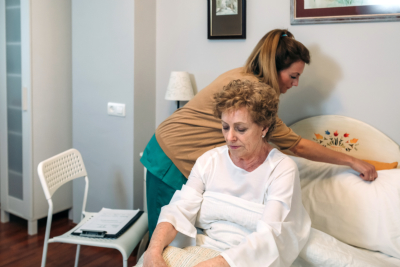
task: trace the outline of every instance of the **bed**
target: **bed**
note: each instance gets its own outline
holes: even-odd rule
[[[400,266],[400,170],[394,162],[400,162],[400,149],[398,145],[384,134],[366,123],[348,117],[333,115],[326,115],[305,119],[290,126],[293,130],[304,138],[314,141],[330,149],[345,153],[360,159],[388,163],[382,167],[390,170],[379,170],[377,181],[367,182],[358,177],[358,173],[348,167],[309,161],[305,159],[291,156],[298,166],[301,180],[303,203],[312,220],[312,229],[308,242],[291,267],[307,267],[322,266],[333,267]],[[194,241],[178,233],[177,237],[170,245],[176,247],[183,247],[195,245]],[[181,254],[189,255],[186,251],[169,249],[169,256],[177,260]],[[196,260],[194,254],[190,254],[193,259],[193,264]],[[189,264],[183,266],[193,266]]]
[[[315,162],[291,156],[298,166],[300,173],[303,203],[312,219],[312,229],[309,241],[292,266],[296,267],[325,266],[400,266],[400,168],[378,171],[378,179],[373,182],[366,182],[359,178],[356,172],[347,167]],[[398,145],[384,134],[370,125],[348,117],[333,115],[324,115],[305,119],[290,126],[293,130],[304,138],[311,140],[334,150],[345,153],[360,159],[389,163],[400,162],[400,150]],[[396,164],[391,164],[388,168],[393,168]]]

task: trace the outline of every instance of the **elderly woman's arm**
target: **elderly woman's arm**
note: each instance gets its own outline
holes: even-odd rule
[[[376,171],[374,166],[361,160],[355,158],[346,154],[334,151],[309,140],[302,138],[298,144],[290,150],[296,155],[310,160],[348,166],[360,173],[360,177],[364,180],[369,181],[375,180],[378,175]]]
[[[230,266],[227,262],[223,257],[219,255],[219,256],[213,258],[206,261],[200,263],[194,266],[195,267],[230,267]]]
[[[190,237],[195,238],[197,230],[194,226],[195,219],[201,203],[202,198],[202,194],[189,186],[183,185],[182,190],[176,191],[169,205],[163,207],[160,214],[157,226],[154,232],[148,249],[144,256],[144,267],[165,267],[167,266],[162,256],[162,253],[165,247],[169,245],[174,239],[178,231]]]
[[[199,170],[199,165],[195,164],[193,168],[187,184],[183,185],[182,189],[176,191],[169,204],[163,207],[160,214],[157,226],[154,232],[147,250],[144,256],[144,267],[149,267],[158,266],[165,267],[167,266],[162,256],[163,251],[174,239],[179,231],[183,234],[193,238],[196,238],[197,231],[194,226],[195,220],[203,198],[204,186]]]
[[[147,250],[144,256],[144,262],[143,267],[167,267],[167,266],[162,256],[163,249],[171,243],[174,239],[177,234],[176,230],[172,224],[167,222],[160,222],[157,226],[153,234],[151,241]]]

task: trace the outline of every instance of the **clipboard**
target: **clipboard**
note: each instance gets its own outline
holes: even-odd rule
[[[144,212],[139,210],[134,211],[130,210],[120,210],[103,209],[84,224],[70,234],[77,236],[93,238],[110,238],[114,239],[119,237],[135,223],[140,217]],[[105,212],[114,213],[118,215],[124,216],[123,213],[135,212],[135,214],[126,222],[120,219],[119,225],[114,222],[108,222],[115,228],[110,232],[106,231],[107,227],[106,225],[107,221],[103,222],[104,218],[102,213],[107,213]],[[108,218],[115,218],[113,217],[105,217]],[[98,229],[103,228],[105,229]],[[101,227],[95,227],[100,226]]]

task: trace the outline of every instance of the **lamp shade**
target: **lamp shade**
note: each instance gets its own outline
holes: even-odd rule
[[[166,100],[187,101],[188,101],[193,98],[194,95],[192,86],[188,72],[179,71],[173,71],[175,72],[171,72],[171,74],[167,90],[165,97]]]

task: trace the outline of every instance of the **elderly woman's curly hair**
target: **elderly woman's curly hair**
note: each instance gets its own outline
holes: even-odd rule
[[[253,82],[246,80],[233,80],[220,91],[214,95],[214,99],[215,103],[214,108],[214,116],[221,119],[222,113],[227,112],[235,111],[243,107],[244,107],[248,110],[253,122],[260,126],[269,128],[268,132],[263,140],[267,142],[271,133],[275,127],[279,101],[279,97],[273,88],[261,82]]]

